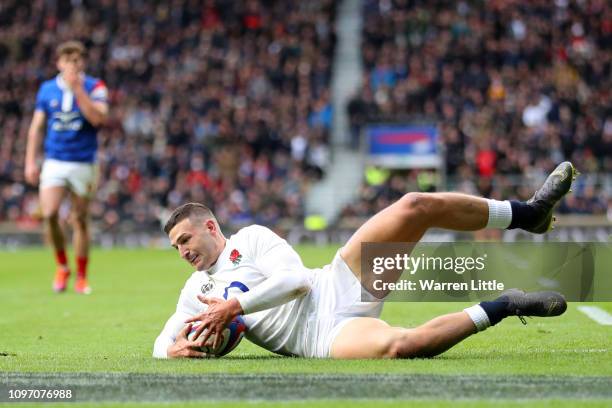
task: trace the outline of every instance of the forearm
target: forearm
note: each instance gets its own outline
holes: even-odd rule
[[[190,316],[186,313],[176,312],[167,321],[162,331],[156,339],[154,344],[153,353],[153,357],[158,358],[169,358],[168,352],[168,348],[174,344],[176,340],[177,334],[185,325],[184,320]]]
[[[239,303],[244,314],[249,314],[284,304],[308,293],[311,287],[309,276],[304,270],[292,271],[284,273],[278,273],[268,278],[263,282],[247,292],[242,293],[236,296],[236,299]]]
[[[154,346],[153,353],[153,358],[164,359],[168,358],[168,348],[174,343],[173,338],[161,335],[156,339]]]
[[[81,112],[85,117],[89,123],[96,127],[103,125],[106,121],[107,115],[106,109],[104,109],[97,105],[89,96],[83,87],[75,87],[74,94],[78,104]]]
[[[38,129],[30,128],[28,132],[27,142],[26,153],[25,161],[26,165],[33,165],[35,164],[42,138],[42,132]]]

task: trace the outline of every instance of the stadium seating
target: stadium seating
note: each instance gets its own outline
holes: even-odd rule
[[[59,42],[74,38],[84,41],[89,50],[89,74],[103,78],[111,91],[111,121],[99,134],[101,178],[97,196],[91,210],[97,231],[117,233],[124,231],[156,231],[168,210],[190,199],[211,205],[223,223],[238,226],[252,222],[273,225],[286,221],[302,223],[308,185],[323,176],[330,156],[331,97],[330,82],[335,36],[336,1],[328,0],[301,2],[271,1],[223,1],[139,2],[128,10],[121,1],[74,3],[23,2],[8,0],[0,9],[0,222],[37,225],[37,190],[22,181],[27,130],[38,84],[56,74],[53,52]],[[431,120],[439,123],[446,151],[447,187],[497,198],[512,196],[527,198],[532,184],[563,159],[572,159],[588,176],[579,181],[574,195],[562,203],[561,212],[600,214],[610,210],[610,174],[612,170],[612,114],[609,103],[612,31],[607,3],[488,1],[476,10],[469,2],[365,0],[362,56],[365,68],[363,88],[347,107],[355,135],[367,121]],[[430,189],[426,176],[400,171],[376,187],[364,182],[359,200],[344,209],[343,215],[365,217],[380,209],[404,191]]]
[[[97,199],[91,209],[98,231],[157,230],[165,211],[189,200],[205,202],[214,209],[221,222],[237,225],[253,222],[273,225],[283,218],[302,219],[304,194],[309,181],[320,178],[326,166],[330,120],[330,70],[335,39],[334,26],[335,2],[327,0],[303,2],[221,1],[138,2],[138,6],[125,9],[125,2],[113,1],[76,6],[60,3],[7,1],[0,9],[0,65],[0,125],[3,130],[0,151],[0,221],[28,222],[36,218],[36,190],[23,184],[23,164],[28,126],[38,85],[56,74],[53,50],[60,41],[79,38],[89,49],[88,74],[104,79],[111,91],[111,121],[99,134],[101,175]]]
[[[572,160],[585,173],[600,173],[579,181],[573,195],[565,200],[560,210],[566,212],[603,214],[610,206],[612,159],[612,112],[609,101],[612,27],[609,20],[610,6],[604,3],[488,1],[476,8],[469,2],[421,1],[388,1],[366,0],[364,6],[363,60],[365,67],[362,90],[348,106],[355,144],[362,126],[368,122],[428,121],[439,123],[446,152],[447,186],[452,189],[494,197],[517,197],[528,198],[540,178],[562,160]],[[345,216],[367,216],[383,208],[403,191],[428,190],[420,185],[414,172],[397,173],[379,186],[373,186],[364,181],[360,200],[344,208]]]

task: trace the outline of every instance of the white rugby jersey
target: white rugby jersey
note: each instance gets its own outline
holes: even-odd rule
[[[226,245],[215,264],[208,271],[196,271],[189,278],[181,292],[175,313],[171,316],[155,343],[153,356],[159,358],[167,358],[167,349],[175,340],[178,333],[185,325],[185,320],[205,310],[207,306],[196,297],[201,294],[208,297],[237,298],[245,312],[243,317],[248,329],[246,336],[249,340],[271,351],[285,355],[298,355],[302,353],[306,327],[305,321],[311,304],[308,294],[314,278],[315,271],[305,268],[299,256],[288,243],[268,228],[256,225],[243,228],[226,240]]]

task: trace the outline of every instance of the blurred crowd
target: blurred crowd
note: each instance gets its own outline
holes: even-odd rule
[[[222,223],[240,224],[254,222],[272,225],[284,218],[302,219],[303,199],[308,183],[321,177],[329,161],[328,137],[332,116],[329,88],[334,44],[335,1],[327,0],[292,2],[269,0],[180,0],[164,1],[124,0],[83,1],[7,0],[0,4],[0,221],[15,221],[24,225],[37,222],[38,210],[36,188],[24,185],[23,169],[27,132],[39,84],[56,75],[54,48],[64,40],[79,39],[88,47],[88,74],[105,80],[110,92],[111,120],[99,133],[99,186],[91,211],[99,230],[111,232],[157,229],[166,212],[187,201],[199,201],[211,206]]]
[[[401,170],[389,171],[369,167],[358,193],[358,199],[343,208],[340,215],[339,224],[354,220],[359,221],[380,211],[396,201],[409,191],[432,192],[437,190],[442,181],[440,174],[433,171],[413,170]],[[547,174],[541,171],[527,174],[499,175],[492,177],[476,177],[464,167],[463,174],[448,177],[445,181],[451,190],[503,200],[508,199],[528,200],[544,181]],[[582,214],[605,215],[612,220],[611,178],[610,174],[592,173],[580,175],[573,184],[572,192],[563,199],[556,211],[563,214]]]
[[[298,2],[274,0],[171,0],[34,1],[4,0],[0,8],[0,220],[36,225],[39,221],[36,187],[24,185],[23,169],[27,131],[39,85],[56,74],[54,51],[59,42],[71,39],[83,40],[89,51],[88,74],[104,79],[110,91],[111,120],[100,132],[100,183],[91,211],[99,231],[157,230],[169,210],[189,200],[210,204],[222,223],[238,225],[254,222],[273,225],[284,219],[303,220],[305,195],[310,183],[322,177],[330,161],[328,140],[332,119],[330,80],[335,38],[336,1],[328,0]],[[345,216],[368,216],[407,191],[433,191],[442,176],[448,188],[498,198],[528,198],[537,183],[561,160],[573,160],[583,173],[596,174],[582,179],[560,209],[565,212],[592,213],[610,212],[610,175],[612,171],[612,6],[609,1],[519,0],[460,1],[364,0],[363,57],[365,72],[362,88],[348,104],[353,148],[359,147],[359,132],[368,121],[438,122],[445,153],[446,175],[409,171],[395,172],[364,181],[359,200],[343,210]]]
[[[579,179],[573,195],[562,204],[561,211],[581,213],[603,213],[611,207],[612,173],[612,3],[605,1],[534,0],[528,2],[516,0],[467,1],[365,0],[364,7],[363,61],[365,66],[364,86],[349,104],[353,146],[358,147],[360,129],[369,121],[412,121],[438,123],[445,152],[447,188],[498,198],[517,197],[527,199],[540,181],[559,161],[572,160],[583,173],[597,173],[601,175]],[[359,201],[346,207],[343,214],[362,216],[374,213],[395,199],[399,192],[432,189],[431,183],[419,182],[419,172],[396,172],[377,185],[364,180]]]

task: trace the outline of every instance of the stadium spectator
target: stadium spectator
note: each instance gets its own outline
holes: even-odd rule
[[[604,177],[591,180],[594,186],[577,189],[562,206],[562,212],[599,213],[605,210],[612,162],[610,153],[612,113],[610,102],[612,55],[610,49],[612,5],[604,1],[580,2],[544,2],[490,1],[485,3],[399,0],[366,0],[364,5],[363,58],[366,71],[361,100],[372,94],[375,108],[369,110],[369,121],[397,121],[426,120],[440,124],[442,140],[446,147],[446,165],[450,189],[467,188],[466,192],[496,197],[522,195],[522,186],[553,168],[561,160],[572,160],[584,172],[602,173]],[[390,183],[373,194],[365,185],[361,203],[350,205],[345,211],[348,215],[366,209],[367,216],[381,209],[375,202],[389,200]],[[405,182],[411,184],[415,175],[410,173]],[[355,103],[349,106],[351,116],[355,115]]]
[[[327,146],[332,114],[329,93],[330,69],[335,39],[334,26],[335,3],[330,0],[295,2],[253,0],[237,1],[122,1],[59,3],[41,1],[25,2],[10,0],[0,6],[0,124],[3,128],[0,171],[0,190],[5,198],[0,204],[0,221],[15,217],[38,218],[31,205],[33,191],[23,189],[25,134],[39,83],[54,73],[47,67],[54,43],[70,38],[81,39],[89,49],[91,74],[105,79],[111,92],[112,115],[100,135],[100,165],[102,182],[92,214],[99,230],[111,232],[126,228],[124,221],[142,228],[159,230],[159,219],[167,209],[186,201],[201,201],[217,210],[222,223],[264,222],[271,225],[286,217],[302,218],[305,186],[324,172],[330,157]],[[258,188],[259,198],[248,191]]]
[[[218,215],[222,223],[259,217],[258,208],[266,208],[268,222],[303,218],[303,199],[309,182],[321,176],[330,160],[328,141],[331,117],[329,86],[334,43],[335,1],[323,0],[306,2],[201,0],[151,1],[59,2],[7,0],[0,7],[0,171],[0,221],[20,220],[21,225],[34,225],[40,218],[35,191],[25,186],[23,174],[26,133],[39,84],[55,74],[49,65],[55,44],[70,38],[82,39],[89,50],[91,74],[108,82],[112,111],[108,124],[100,133],[101,184],[92,214],[97,230],[117,232],[134,220],[132,197],[141,192],[150,209],[137,217],[142,225],[155,230],[166,211],[186,201],[205,201]],[[571,158],[583,172],[609,174],[612,168],[612,113],[609,106],[610,73],[611,9],[609,2],[544,2],[490,1],[485,3],[400,0],[365,0],[363,57],[365,69],[362,94],[355,96],[350,115],[354,134],[367,121],[426,119],[438,122],[446,148],[447,188],[497,197],[523,194],[523,183],[540,178],[557,162]],[[609,180],[601,177],[595,179],[594,196],[609,204]],[[562,208],[569,212],[598,211],[599,204],[580,205],[567,201]],[[254,185],[262,189],[259,199],[248,192]],[[413,179],[407,178],[406,188],[419,187]],[[479,179],[479,171],[492,177]],[[358,202],[355,207],[363,209],[369,206]],[[576,188],[576,198],[585,190]],[[181,179],[195,172],[188,181]]]

